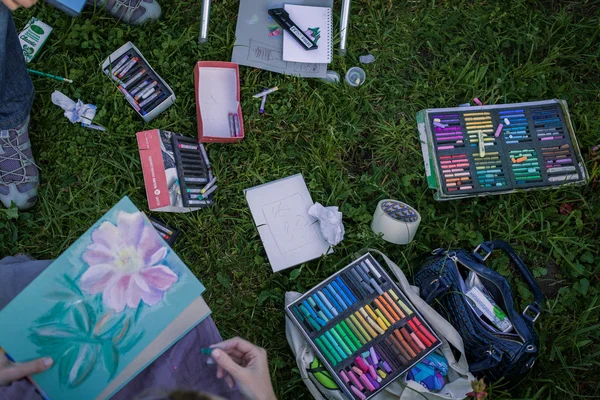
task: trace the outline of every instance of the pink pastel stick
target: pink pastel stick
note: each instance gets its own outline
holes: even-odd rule
[[[357,378],[355,374],[351,371],[350,372],[349,370],[348,375],[353,384],[360,390],[364,390],[364,388],[360,381]]]
[[[366,372],[368,371],[368,367],[367,365],[362,358],[361,356],[355,358],[355,364],[362,372]]]
[[[495,137],[499,137],[502,131],[504,126],[503,124],[499,124],[497,128],[495,133]]]
[[[361,381],[364,385],[370,391],[374,391],[375,389],[375,388],[369,380],[366,375],[365,376],[364,374],[359,377]]]
[[[365,400],[366,398],[366,396],[358,389],[354,386],[351,386],[351,389],[354,394],[361,400]]]
[[[345,371],[343,369],[341,372],[340,370],[340,375],[342,379],[345,383],[349,383],[350,381]]]
[[[483,106],[483,103],[476,97],[473,99],[474,103],[475,103],[479,106]]]
[[[453,149],[456,147],[452,146],[440,146],[439,145],[438,150],[446,150]]]
[[[372,378],[376,380],[378,376],[373,365],[369,365],[369,372]]]

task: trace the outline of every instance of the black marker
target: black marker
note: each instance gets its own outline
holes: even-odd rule
[[[276,8],[268,10],[269,15],[284,29],[291,33],[292,36],[303,46],[305,50],[314,50],[318,49],[318,45],[313,42],[311,38],[306,35],[290,18],[289,13],[282,8]]]

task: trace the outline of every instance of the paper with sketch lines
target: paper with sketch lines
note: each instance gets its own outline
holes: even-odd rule
[[[245,191],[249,206],[273,270],[275,272],[294,266],[332,252],[328,243],[323,237],[317,220],[308,214],[308,209],[314,204],[301,174],[297,174],[292,176],[251,188]]]

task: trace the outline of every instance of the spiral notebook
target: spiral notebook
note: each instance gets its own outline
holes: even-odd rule
[[[310,63],[330,63],[332,60],[333,29],[332,24],[332,9],[327,7],[318,7],[287,4],[283,7],[289,14],[291,20],[295,22],[305,33],[315,41],[318,46],[317,50],[306,51],[292,36],[289,32],[284,31],[283,50],[283,61]]]

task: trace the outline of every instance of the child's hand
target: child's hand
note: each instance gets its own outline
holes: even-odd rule
[[[40,373],[50,368],[53,364],[53,360],[50,358],[44,358],[24,363],[11,363],[1,351],[0,353],[0,386],[4,386],[30,375]]]
[[[217,378],[221,378],[225,377],[228,384],[232,389],[234,381],[242,393],[247,399],[254,400],[277,400],[272,387],[267,360],[267,354],[265,350],[247,341],[240,338],[234,338],[211,346],[213,349],[211,356],[215,361],[218,366],[217,374]]]
[[[11,10],[13,11],[21,7],[29,8],[36,4],[37,0],[0,0],[3,4]]]

